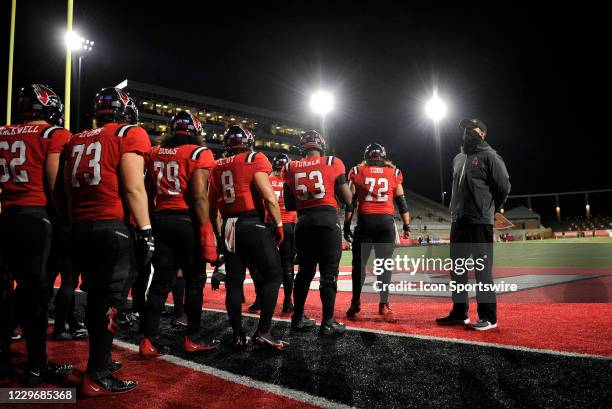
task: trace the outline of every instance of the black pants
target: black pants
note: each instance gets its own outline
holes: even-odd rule
[[[15,300],[15,293],[12,286],[13,280],[7,266],[2,261],[0,252],[0,365],[9,365],[11,356],[10,349],[11,337],[15,326],[17,326],[14,308]]]
[[[226,307],[232,328],[235,335],[242,334],[242,297],[244,280],[247,266],[250,271],[257,271],[256,278],[258,282],[258,292],[261,304],[260,317],[257,330],[264,334],[270,330],[274,311],[277,301],[282,275],[279,252],[270,230],[258,216],[244,216],[237,219],[235,230],[235,252],[230,252],[224,247],[226,274]],[[224,220],[223,230],[225,235],[226,221]]]
[[[205,263],[200,253],[198,224],[193,223],[189,213],[185,212],[157,213],[153,219],[153,229],[155,237],[155,251],[152,262],[154,272],[148,295],[145,331],[146,337],[153,338],[159,336],[159,325],[160,317],[168,295],[174,286],[178,269],[182,269],[185,281],[186,293],[185,311],[188,319],[187,336],[199,335],[201,314],[203,299],[203,289],[206,279]]]
[[[493,256],[493,225],[481,224],[473,224],[461,220],[451,224],[450,245],[450,256],[452,260],[472,258],[482,260],[484,266],[483,270],[475,269],[476,282],[486,284],[493,284],[492,270]],[[494,291],[485,292],[477,291],[478,311],[479,318],[487,320],[493,323],[497,323],[496,310],[496,296]],[[453,314],[462,317],[467,315],[469,306],[467,291],[459,292],[455,291],[452,295],[453,303]],[[458,274],[452,270],[451,280],[463,284],[468,283],[468,273]]]
[[[377,214],[371,215],[359,215],[357,226],[354,233],[354,239],[352,249],[352,302],[359,302],[361,293],[365,280],[365,266],[373,249],[376,258],[382,258],[387,259],[393,256],[395,237],[396,233],[393,215]],[[391,282],[392,271],[387,269],[375,279],[381,282],[380,303],[387,303],[389,294],[387,285]]]
[[[284,229],[284,239],[279,248],[282,272],[283,272],[283,281],[284,296],[285,300],[291,300],[292,293],[294,282],[294,260],[296,252],[295,239],[295,223],[286,223],[283,225]]]
[[[28,364],[30,368],[36,368],[47,363],[46,344],[47,314],[49,297],[46,264],[48,259],[52,233],[51,223],[44,207],[26,206],[12,206],[2,210],[0,217],[0,254],[10,272],[17,283],[14,308],[20,325],[24,333],[28,355]],[[3,311],[1,314],[2,328],[11,325],[11,317]]]
[[[311,282],[315,275],[317,263],[319,265],[320,275],[320,296],[323,308],[323,321],[333,318],[341,253],[342,235],[335,209],[311,211],[307,214],[301,215],[295,229],[296,243],[299,265],[299,269],[295,279],[294,290],[295,315],[303,314],[305,302],[308,294]]]
[[[91,375],[102,377],[109,375],[108,365],[110,361],[114,330],[112,320],[118,306],[122,301],[122,297],[125,281],[129,278],[133,249],[133,240],[129,228],[123,221],[115,220],[80,221],[73,225],[70,242],[73,264],[76,271],[81,271],[83,276],[83,287],[87,292],[87,302],[85,314],[85,321],[89,334],[89,357],[86,371]]]
[[[78,285],[78,281],[79,273],[73,271],[72,265],[69,252],[69,232],[58,223],[54,223],[51,248],[47,264],[47,271],[49,279],[49,288],[51,298],[54,292],[54,286],[57,275],[61,276],[61,283],[60,287],[55,295],[54,306],[54,333],[60,333],[66,331],[66,323],[71,328],[75,328],[77,324],[77,320],[75,310],[75,300],[74,293]]]

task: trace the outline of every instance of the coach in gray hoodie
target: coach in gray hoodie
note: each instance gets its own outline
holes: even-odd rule
[[[454,260],[465,259],[471,256],[474,261],[480,259],[481,263],[474,268],[477,283],[492,284],[493,240],[494,215],[501,209],[510,191],[509,175],[502,159],[485,140],[487,128],[483,122],[477,119],[465,119],[460,122],[460,126],[463,130],[463,141],[461,152],[453,159],[453,174],[452,195],[450,207],[452,221],[450,239],[450,257]],[[478,311],[479,319],[471,328],[478,330],[488,330],[497,326],[495,291],[477,291]],[[439,325],[462,325],[469,324],[468,311],[468,292],[453,292],[453,308],[449,315],[436,320]],[[467,272],[456,268],[451,273],[451,280],[464,284],[468,282]]]

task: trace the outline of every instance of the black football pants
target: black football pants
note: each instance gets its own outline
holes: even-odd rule
[[[360,296],[365,280],[365,266],[373,249],[376,258],[388,259],[393,256],[395,237],[396,233],[394,220],[392,215],[378,214],[370,215],[359,215],[357,226],[354,233],[354,239],[352,249],[352,302],[360,302]],[[383,284],[380,287],[384,289],[380,294],[380,303],[387,303],[389,294],[387,285],[391,282],[392,271],[385,269],[385,271],[375,279]]]
[[[258,216],[243,216],[237,220],[235,228],[235,252],[230,252],[224,247],[226,274],[226,307],[234,335],[240,335],[242,331],[242,291],[247,266],[250,271],[257,271],[256,278],[258,282],[258,292],[261,304],[260,317],[258,327],[259,332],[266,333],[270,330],[274,311],[277,301],[280,284],[282,280],[282,272],[279,252],[270,230]],[[222,229],[225,231],[226,220]]]
[[[153,218],[153,230],[155,237],[155,250],[152,261],[153,269],[153,276],[147,299],[145,334],[148,338],[156,338],[159,334],[159,327],[160,317],[168,295],[174,286],[178,269],[182,269],[185,282],[185,304],[184,308],[188,319],[187,336],[199,335],[201,315],[203,300],[203,290],[206,279],[205,262],[201,255],[198,224],[192,222],[189,212],[159,212]]]
[[[295,315],[303,314],[305,302],[309,291],[310,285],[315,275],[317,263],[319,265],[320,275],[320,296],[323,308],[323,321],[333,318],[341,253],[342,234],[337,219],[336,210],[332,212],[317,212],[300,217],[295,230],[295,234],[298,257],[299,269],[295,279],[294,288]]]
[[[122,301],[123,290],[130,273],[133,248],[133,239],[126,223],[118,220],[77,221],[72,228],[70,244],[73,264],[76,271],[82,271],[83,285],[87,292],[87,303],[85,313],[85,321],[89,334],[89,357],[87,367],[87,373],[100,377],[104,377],[110,374],[108,367],[111,357],[111,349],[115,330],[113,320],[117,307]]]
[[[484,261],[484,270],[475,269],[476,282],[486,284],[493,284],[492,270],[493,256],[493,226],[486,224],[474,224],[459,220],[461,221],[452,223],[450,237],[450,256],[452,260],[471,258],[475,259],[479,258]],[[496,310],[496,296],[494,291],[484,292],[477,291],[478,311],[479,318],[487,320],[492,323],[497,323]],[[456,292],[452,293],[453,305],[453,314],[462,317],[467,316],[468,310],[468,292]],[[459,275],[451,271],[451,280],[465,285],[468,281],[468,272]]]
[[[286,223],[283,225],[284,229],[284,239],[279,248],[282,272],[283,272],[283,281],[284,296],[285,300],[291,300],[292,293],[294,282],[294,260],[296,252],[295,239],[295,223]]]
[[[46,345],[47,315],[49,298],[46,268],[51,243],[52,231],[51,223],[44,207],[30,206],[12,206],[3,209],[0,218],[0,254],[5,266],[17,283],[14,301],[14,309],[24,334],[28,356],[28,368],[37,368],[47,363]],[[0,311],[0,317],[3,335],[12,327],[12,318],[7,311]]]

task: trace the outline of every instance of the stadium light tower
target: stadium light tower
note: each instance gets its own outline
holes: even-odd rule
[[[76,100],[76,131],[80,131],[80,99],[81,89],[82,67],[82,62],[85,54],[92,51],[94,45],[94,41],[81,37],[77,32],[71,31],[66,33],[65,37],[66,47],[71,50],[71,52],[78,54],[78,64]]]
[[[445,195],[443,179],[442,154],[441,149],[441,136],[439,123],[445,116],[447,112],[447,107],[444,101],[437,96],[437,91],[434,91],[432,98],[425,104],[425,114],[433,121],[434,129],[434,135],[437,145],[438,153],[440,184],[441,203],[445,206]]]
[[[335,103],[334,95],[327,91],[323,90],[318,90],[311,95],[310,102],[310,106],[312,111],[316,114],[320,116],[321,120],[321,132],[328,141],[329,148],[331,149],[332,144],[331,139],[327,133],[325,128],[326,122],[326,116],[333,110]]]

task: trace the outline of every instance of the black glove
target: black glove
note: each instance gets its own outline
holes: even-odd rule
[[[410,233],[411,229],[410,231],[410,226],[408,224],[404,224],[403,227],[403,231],[407,233]]]
[[[351,230],[351,222],[349,221],[345,221],[344,224],[344,230],[343,228],[344,236],[345,240],[352,243],[353,239],[353,233]]]
[[[151,227],[144,229],[136,229],[136,247],[137,255],[142,266],[143,265],[147,265],[151,260],[153,253],[155,249],[153,235]]]

